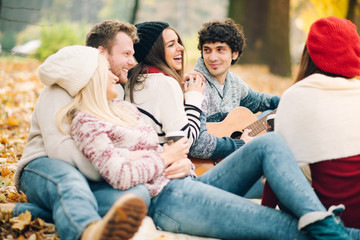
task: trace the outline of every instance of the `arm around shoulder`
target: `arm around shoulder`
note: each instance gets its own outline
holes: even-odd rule
[[[50,87],[45,87],[40,96],[37,102],[33,117],[37,120],[41,133],[45,147],[46,152],[49,157],[64,161],[76,167],[88,178],[94,181],[98,181],[102,178],[95,169],[91,165],[87,159],[76,146],[74,140],[70,137],[69,126],[65,126],[69,133],[68,135],[63,134],[58,128],[56,124],[56,115],[59,109],[72,100],[71,96],[61,88],[57,86],[52,86]]]

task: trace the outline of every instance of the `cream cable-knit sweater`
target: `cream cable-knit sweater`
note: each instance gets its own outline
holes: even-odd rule
[[[117,101],[117,104],[121,104],[125,108],[129,108],[137,113],[137,123],[134,127],[116,125],[112,123],[102,120],[88,113],[82,112],[77,113],[73,120],[71,127],[71,134],[76,144],[79,148],[100,173],[106,181],[107,181],[115,188],[125,190],[139,184],[145,184],[149,191],[152,197],[156,196],[170,180],[162,175],[165,168],[165,164],[159,154],[163,150],[158,142],[158,138],[156,133],[152,127],[145,123],[135,106],[125,101]]]
[[[358,155],[360,151],[360,80],[356,79],[346,79],[338,77],[334,78],[319,74],[313,74],[294,85],[284,92],[277,110],[275,121],[275,131],[280,133],[284,138],[300,165],[317,162],[325,160],[334,159]]]
[[[22,169],[30,162],[40,157],[46,156],[64,161],[76,167],[89,179],[93,181],[98,181],[102,179],[100,174],[98,172],[76,146],[70,135],[70,131],[69,126],[64,125],[64,129],[69,132],[69,135],[65,135],[58,130],[56,123],[56,113],[61,107],[72,101],[73,98],[64,90],[60,87],[54,84],[53,86],[44,88],[41,93],[38,99],[34,110],[32,114],[31,124],[26,146],[23,151],[22,157],[19,162],[15,174],[15,183],[18,188]]]

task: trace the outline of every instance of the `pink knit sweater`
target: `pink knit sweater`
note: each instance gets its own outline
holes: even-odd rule
[[[125,190],[139,184],[145,184],[149,191],[152,197],[156,196],[170,180],[162,175],[165,168],[164,161],[160,156],[161,148],[158,142],[158,137],[155,131],[141,119],[139,110],[128,102],[122,101],[117,102],[130,110],[136,111],[138,122],[135,127],[124,127],[102,120],[91,114],[84,112],[77,113],[72,122],[71,131],[71,135],[79,148],[103,177],[108,182],[115,188]]]

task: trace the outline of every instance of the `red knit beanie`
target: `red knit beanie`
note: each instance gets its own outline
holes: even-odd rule
[[[306,44],[310,56],[314,63],[323,71],[348,77],[360,76],[360,40],[355,26],[351,21],[335,17],[329,17],[320,19],[311,25]]]

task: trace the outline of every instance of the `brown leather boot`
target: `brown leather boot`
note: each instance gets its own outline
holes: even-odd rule
[[[127,194],[117,200],[101,221],[90,224],[84,231],[82,235],[81,240],[111,240],[109,239],[127,240],[131,238],[137,231],[142,222],[143,219],[146,215],[147,211],[147,207],[144,201],[140,198],[132,194]]]

